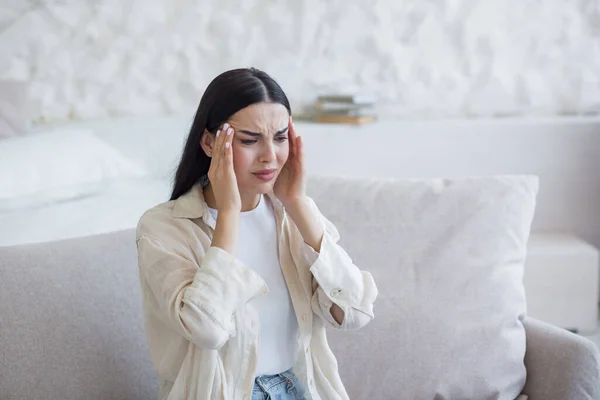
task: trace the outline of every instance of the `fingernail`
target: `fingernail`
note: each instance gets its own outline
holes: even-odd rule
[[[228,136],[232,134],[233,133],[233,129],[231,128],[230,127],[227,131],[227,134]]]
[[[228,141],[225,146],[227,148],[231,147],[230,146],[230,144]]]
[[[217,138],[220,134],[220,130],[217,130],[216,135]]]
[[[227,124],[226,122],[223,126],[223,130],[226,130],[229,126],[228,122]]]
[[[290,117],[290,122],[294,123],[293,122],[293,119],[291,115]]]

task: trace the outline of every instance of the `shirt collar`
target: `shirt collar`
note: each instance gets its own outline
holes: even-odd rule
[[[203,194],[203,188],[201,184],[197,183],[187,192],[174,201],[174,207],[172,213],[173,216],[177,218],[184,218],[193,219],[202,218],[205,223],[213,229],[215,229],[216,224],[216,220],[210,211]],[[275,213],[279,216],[283,213],[283,206],[273,193],[273,190],[265,194],[271,201],[273,205]]]

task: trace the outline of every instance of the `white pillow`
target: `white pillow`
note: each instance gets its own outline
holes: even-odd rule
[[[538,178],[529,176],[498,176],[477,178],[408,180],[315,177],[309,180],[308,190],[323,214],[337,226],[341,236],[340,242],[358,267],[372,273],[380,293],[374,307],[375,319],[364,329],[353,333],[333,331],[327,333],[338,360],[350,398],[512,400],[518,397],[526,381],[525,356],[526,337],[522,320],[526,314],[526,300],[522,281],[527,243],[536,202]]]
[[[19,137],[10,138],[0,141],[0,212],[39,206],[50,203],[88,196],[100,191],[111,181],[143,177],[147,174],[143,168],[122,156],[119,152],[97,137],[91,131],[68,129],[56,129],[51,131],[39,132]]]

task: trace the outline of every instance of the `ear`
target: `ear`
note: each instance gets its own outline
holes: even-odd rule
[[[210,157],[212,157],[213,150],[216,139],[216,136],[210,132],[206,129],[205,129],[201,138],[200,144],[204,152]]]

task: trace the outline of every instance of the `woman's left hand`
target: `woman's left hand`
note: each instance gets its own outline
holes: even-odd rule
[[[304,166],[304,157],[302,137],[297,135],[290,115],[288,123],[289,151],[288,158],[275,182],[273,190],[276,197],[282,202],[285,207],[291,207],[297,204],[303,200],[305,196],[306,180],[306,172]]]

